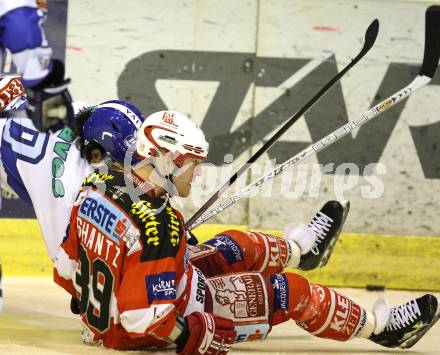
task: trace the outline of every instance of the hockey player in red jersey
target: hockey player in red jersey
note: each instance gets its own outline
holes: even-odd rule
[[[322,227],[320,237],[313,227],[293,226],[283,239],[260,233],[225,232],[215,238],[214,242],[190,249],[186,243],[183,218],[168,202],[167,194],[188,197],[199,164],[207,157],[208,146],[203,134],[189,119],[179,113],[164,111],[149,116],[138,131],[136,153],[143,161],[127,170],[117,165],[111,166],[106,174],[92,174],[86,179],[73,209],[67,236],[62,245],[57,266],[60,284],[80,301],[84,341],[116,349],[144,349],[176,346],[179,354],[226,354],[234,342],[265,338],[273,326],[291,319],[313,335],[343,341],[358,337],[367,338],[386,347],[411,347],[438,320],[437,299],[430,294],[390,308],[384,298],[379,299],[370,312],[343,295],[327,287],[313,284],[299,275],[282,270],[287,266],[316,264],[311,255],[318,254],[318,265],[325,253],[319,253],[320,240],[327,240],[326,228],[335,235],[342,223]],[[334,214],[342,219],[343,214]],[[332,211],[335,207],[324,207]]]

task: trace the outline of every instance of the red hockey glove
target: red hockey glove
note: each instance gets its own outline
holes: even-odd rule
[[[19,108],[26,100],[25,89],[22,83],[22,77],[15,75],[5,75],[1,74],[4,75],[0,77],[0,113],[4,110],[14,110]]]
[[[236,332],[232,321],[228,319],[209,313],[195,312],[185,318],[185,328],[180,339],[177,342],[177,352],[183,355],[192,354],[196,355],[200,354],[217,355],[227,354],[236,337]]]

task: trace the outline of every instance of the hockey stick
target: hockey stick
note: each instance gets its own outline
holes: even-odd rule
[[[339,128],[315,143],[309,146],[299,153],[271,171],[267,173],[238,192],[225,199],[211,209],[202,214],[192,223],[187,226],[187,230],[191,230],[213,217],[225,209],[248,195],[260,185],[278,175],[290,166],[293,166],[324,149],[388,109],[407,97],[415,91],[429,83],[432,79],[436,71],[440,56],[440,36],[436,37],[436,32],[440,27],[440,6],[432,6],[427,9],[426,16],[425,45],[424,57],[422,66],[416,78],[407,86],[370,109],[359,118],[355,119]]]
[[[191,229],[193,224],[228,188],[231,185],[249,168],[250,164],[254,162],[272,146],[286,130],[287,130],[306,112],[339,80],[372,48],[376,40],[379,28],[379,23],[377,19],[375,19],[366,30],[364,43],[363,47],[357,56],[342,70],[335,76],[312,98],[298,111],[294,115],[287,119],[278,131],[254,154],[249,158],[247,162],[242,165],[207,201],[187,222],[187,226]]]

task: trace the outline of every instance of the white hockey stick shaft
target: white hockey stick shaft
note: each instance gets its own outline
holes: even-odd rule
[[[311,145],[293,157],[233,195],[225,199],[215,206],[202,214],[192,223],[185,226],[188,231],[193,229],[205,222],[236,202],[247,196],[262,184],[267,181],[278,175],[290,166],[294,166],[303,161],[312,155],[322,150],[348,134],[354,130],[393,106],[413,93],[413,92],[429,83],[435,74],[440,58],[440,38],[439,34],[440,22],[440,5],[432,5],[427,9],[425,19],[425,44],[423,62],[419,74],[409,85],[383,101],[369,110],[360,117],[346,124],[315,143]]]
[[[312,107],[319,100],[327,93],[334,84],[338,81],[354,66],[366,55],[373,46],[377,37],[379,28],[379,22],[376,18],[369,26],[365,34],[364,44],[361,50],[355,58],[353,59],[339,72],[314,96],[300,109],[285,121],[281,126],[247,161],[205,202],[187,222],[187,225],[191,225],[196,220],[215,203],[226,190],[241,176],[249,169],[251,165],[265,153],[274,143],[278,141],[281,136]]]
[[[317,142],[312,144],[296,155],[264,175],[236,193],[225,199],[215,206],[202,214],[193,224],[187,226],[187,230],[192,230],[213,217],[228,207],[247,196],[265,182],[273,178],[281,173],[289,167],[297,165],[301,162],[329,146],[359,127],[363,125],[398,103],[410,95],[418,89],[428,84],[432,78],[424,75],[418,75],[411,83],[401,90],[381,102],[366,112],[361,116],[353,120],[334,131]]]

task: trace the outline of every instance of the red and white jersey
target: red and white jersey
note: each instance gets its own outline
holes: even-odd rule
[[[88,343],[99,344],[116,349],[147,349],[153,347],[161,348],[169,346],[177,336],[176,317],[185,315],[190,311],[204,311],[204,298],[192,291],[203,276],[189,263],[182,216],[164,200],[142,193],[135,199],[126,186],[125,174],[116,170],[110,170],[107,174],[92,173],[85,181],[73,209],[67,238],[63,243],[55,267],[57,272],[56,281],[80,301],[81,316],[84,327],[83,340]]]
[[[32,203],[51,259],[55,258],[59,247],[64,237],[71,214],[71,210],[83,180],[92,170],[87,161],[81,157],[79,150],[75,146],[73,133],[71,129],[67,127],[54,133],[44,133],[37,130],[30,119],[26,118],[0,119],[1,144],[0,149],[2,172],[2,188],[8,186],[23,199]]]

